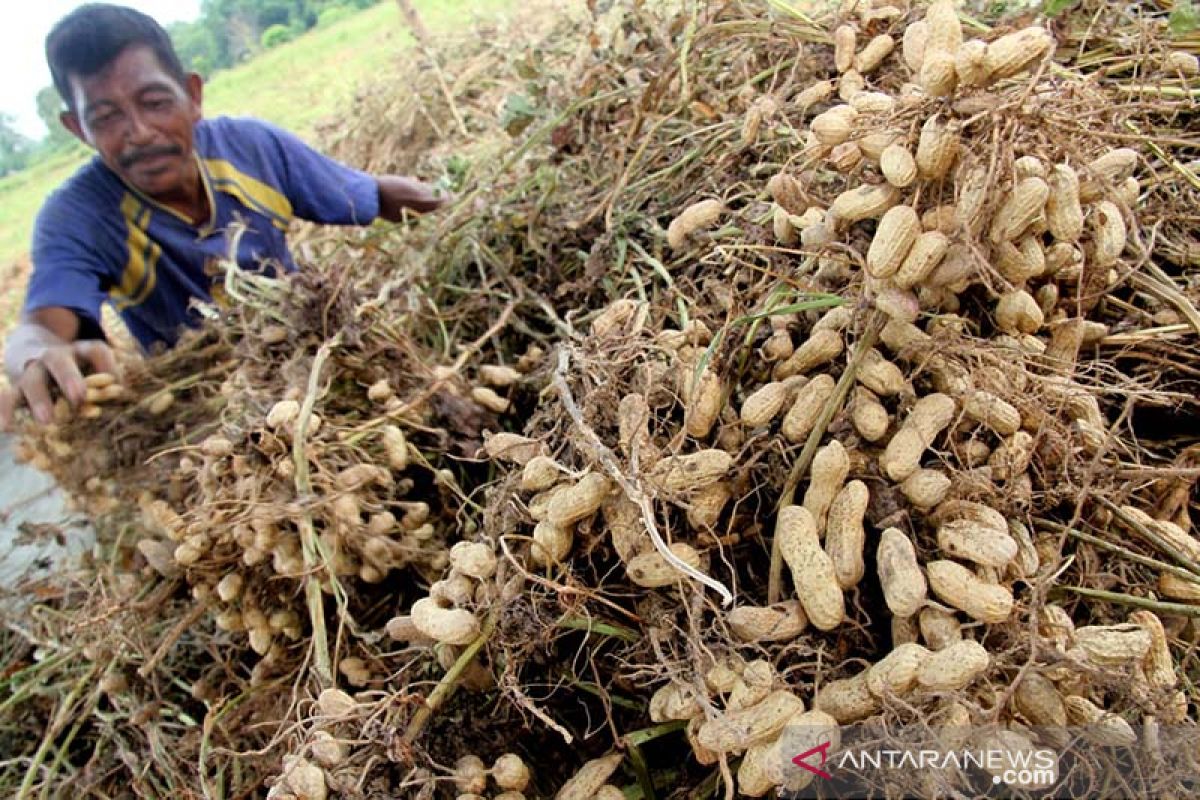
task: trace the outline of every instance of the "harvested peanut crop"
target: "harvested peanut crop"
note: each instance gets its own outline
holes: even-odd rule
[[[226,270],[235,304],[173,351],[93,379],[93,402],[78,416],[63,404],[54,427],[27,430],[24,455],[55,474],[97,518],[115,521],[83,587],[42,602],[33,626],[12,627],[7,674],[104,690],[13,701],[5,723],[25,764],[59,748],[53,771],[2,773],[52,792],[87,764],[98,792],[160,796],[173,785],[273,796],[617,797],[761,796],[805,786],[791,758],[828,744],[830,758],[862,742],[993,746],[1014,756],[1052,750],[1061,795],[1132,779],[1120,751],[1155,730],[1166,745],[1137,788],[1148,796],[1186,793],[1191,755],[1173,744],[1196,735],[1200,546],[1191,516],[1200,464],[1196,209],[1195,45],[1140,5],[1109,14],[1090,1],[1058,20],[969,18],[952,3],[848,2],[814,20],[787,5],[618,3],[543,26],[519,64],[494,35],[463,44],[430,85],[362,98],[357,135],[341,138],[342,154],[379,171],[437,169],[462,182],[457,206],[402,230],[313,242],[321,263],[284,282]],[[992,773],[947,774],[945,787],[919,773],[857,776],[859,790],[889,796],[979,792]],[[68,749],[60,720],[95,720],[78,728]],[[165,749],[145,774],[130,767]],[[1093,19],[1101,43],[1078,32]]]

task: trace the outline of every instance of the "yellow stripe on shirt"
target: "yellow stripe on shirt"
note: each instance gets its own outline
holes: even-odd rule
[[[127,259],[119,284],[108,293],[119,311],[143,303],[155,287],[157,262],[161,254],[161,248],[149,239],[146,231],[151,217],[151,210],[130,193],[126,193],[120,205],[121,212],[126,222],[127,232],[126,244]]]
[[[249,208],[269,217],[276,228],[285,231],[293,216],[292,205],[284,195],[272,187],[240,171],[228,161],[217,159],[205,159],[204,163],[212,179],[214,188],[237,198]]]

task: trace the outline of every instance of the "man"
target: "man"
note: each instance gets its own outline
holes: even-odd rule
[[[44,424],[52,419],[51,383],[75,406],[85,397],[82,367],[113,372],[116,363],[100,328],[100,307],[105,300],[113,304],[136,339],[146,351],[174,344],[183,327],[197,324],[191,300],[211,301],[217,278],[211,266],[237,242],[237,261],[245,269],[295,269],[284,236],[293,217],[328,224],[368,224],[377,218],[399,222],[407,210],[427,213],[445,202],[428,185],[408,177],[368,175],[326,158],[284,131],[252,119],[202,119],[202,79],[184,70],[165,30],[151,18],[135,10],[106,4],[87,4],[60,20],[46,39],[46,53],[54,83],[67,108],[60,118],[67,129],[97,152],[95,157],[49,197],[36,220],[32,251],[33,267],[21,320],[5,342],[5,367],[12,389],[0,397],[0,430],[10,427],[15,407],[27,402],[35,419]]]

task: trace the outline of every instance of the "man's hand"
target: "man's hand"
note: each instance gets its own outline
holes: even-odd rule
[[[390,221],[397,222],[402,220],[405,210],[423,213],[435,210],[443,206],[451,199],[449,195],[441,193],[432,186],[416,179],[407,177],[386,175],[376,177],[379,188],[380,216]]]
[[[41,424],[49,424],[53,418],[52,383],[56,385],[71,404],[77,408],[86,399],[86,387],[80,365],[90,365],[95,372],[117,373],[116,359],[110,347],[104,341],[94,340],[65,342],[41,326],[27,322],[17,326],[6,342],[5,358],[12,387],[0,393],[0,430],[10,430],[17,407],[27,403],[35,419]]]

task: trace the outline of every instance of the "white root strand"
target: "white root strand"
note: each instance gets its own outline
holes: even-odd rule
[[[561,400],[576,427],[594,451],[594,455],[609,475],[621,488],[629,499],[638,505],[641,510],[644,524],[658,553],[674,568],[718,593],[721,597],[723,606],[732,605],[734,596],[724,584],[688,565],[672,552],[662,537],[655,522],[651,503],[638,478],[626,476],[620,469],[613,453],[600,439],[585,421],[581,410],[575,401],[566,380],[566,376],[570,362],[570,351],[564,346],[559,348],[558,359],[553,382]],[[633,456],[636,470],[636,452]]]

